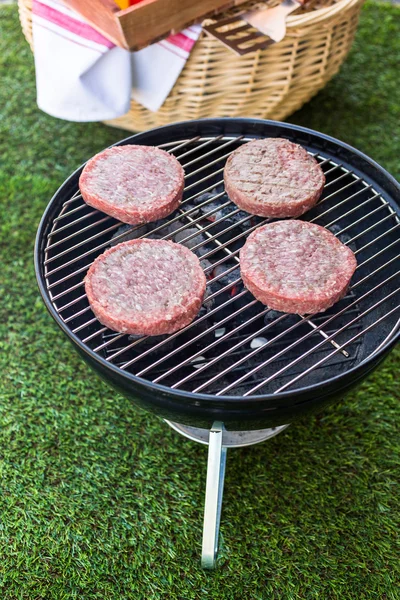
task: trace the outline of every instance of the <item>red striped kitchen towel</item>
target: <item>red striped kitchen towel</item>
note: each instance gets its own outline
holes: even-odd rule
[[[195,26],[138,52],[131,53],[116,46],[90,26],[78,13],[67,7],[59,0],[33,0],[33,33],[38,107],[52,116],[73,121],[94,121],[111,119],[125,114],[129,109],[131,96],[150,110],[156,111],[164,102],[180,73],[201,30]]]
[[[182,70],[201,32],[201,26],[193,25],[180,33],[173,35],[158,43],[131,54],[132,66],[132,98],[152,111],[157,111],[164,102]]]

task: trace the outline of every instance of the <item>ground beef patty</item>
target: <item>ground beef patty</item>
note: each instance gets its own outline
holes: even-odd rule
[[[98,154],[88,161],[80,176],[79,185],[82,196],[87,204],[125,223],[136,224],[151,222],[165,217],[178,208],[180,204],[184,187],[184,170],[176,158],[163,150],[154,147],[134,145],[125,145],[112,147]]]
[[[85,278],[85,290],[93,312],[101,323],[113,330],[120,332],[141,335],[158,335],[172,333],[189,324],[199,312],[205,292],[206,279],[197,256],[184,246],[169,241],[140,239],[128,241],[117,245],[108,250],[94,261]]]
[[[271,223],[256,229],[248,238],[240,253],[241,276],[245,285],[258,300],[272,309],[302,315],[323,312],[344,296],[357,265],[356,259],[352,251],[344,245],[327,229],[312,223],[294,220]]]
[[[317,162],[304,148],[287,140],[278,138],[268,138],[253,141],[243,145],[233,152],[228,159],[224,171],[225,189],[230,199],[240,208],[254,215],[274,218],[297,217],[313,207],[321,195],[325,182],[325,176]]]

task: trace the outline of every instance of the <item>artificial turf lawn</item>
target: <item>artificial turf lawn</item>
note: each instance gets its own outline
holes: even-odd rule
[[[112,392],[83,363],[45,311],[35,283],[32,254],[36,229],[46,204],[57,187],[84,159],[127,134],[99,124],[71,124],[54,119],[36,110],[32,56],[20,30],[15,6],[0,8],[0,63],[1,67],[0,112],[1,197],[0,440],[1,490],[0,501],[0,599],[199,599],[360,599],[395,600],[400,598],[399,548],[399,388],[397,379],[400,351],[393,352],[383,366],[354,393],[322,414],[291,426],[285,433],[263,445],[229,451],[222,523],[219,568],[214,574],[204,573],[199,566],[207,448],[183,439],[156,418],[136,409],[130,401]],[[361,148],[399,178],[400,118],[398,81],[400,8],[371,2],[364,8],[356,43],[340,74],[306,107],[290,120],[325,132]]]

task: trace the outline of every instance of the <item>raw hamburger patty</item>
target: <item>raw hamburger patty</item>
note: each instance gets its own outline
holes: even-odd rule
[[[245,285],[256,298],[271,309],[302,315],[323,312],[344,296],[357,265],[356,259],[352,251],[344,245],[327,229],[312,223],[294,220],[271,223],[256,229],[248,238],[240,253],[241,276]]]
[[[178,208],[180,204],[184,187],[184,171],[177,159],[163,150],[154,147],[133,145],[111,147],[98,154],[88,161],[80,176],[79,185],[82,196],[87,204],[125,223],[136,224],[151,222],[165,217]]]
[[[128,241],[114,246],[98,257],[91,266],[85,278],[85,290],[93,312],[102,324],[118,332],[142,335],[158,335],[172,333],[189,324],[199,312],[205,292],[206,279],[197,256],[184,246],[169,241],[140,239]]]
[[[314,206],[321,195],[325,182],[325,177],[323,171],[314,158],[310,156],[304,148],[287,140],[278,138],[268,138],[247,143],[235,150],[228,159],[224,171],[225,189],[230,199],[240,208],[252,214],[265,217],[279,218],[299,216]]]

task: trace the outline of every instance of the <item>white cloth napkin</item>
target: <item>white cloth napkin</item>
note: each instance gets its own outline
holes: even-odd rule
[[[63,119],[75,121],[93,121],[111,119],[124,114],[128,111],[132,86],[130,67],[130,52],[117,47],[90,26],[74,11],[70,9],[57,0],[33,0],[33,38],[36,74],[37,100],[39,108],[51,115]]]
[[[70,121],[90,121],[109,120],[125,114],[129,109],[131,97],[152,111],[158,110],[167,97],[182,69],[201,31],[201,27],[194,26],[140,51],[131,53],[116,46],[84,21],[77,12],[67,7],[58,0],[33,0],[33,38],[36,74],[37,102],[40,109],[53,116]]]

